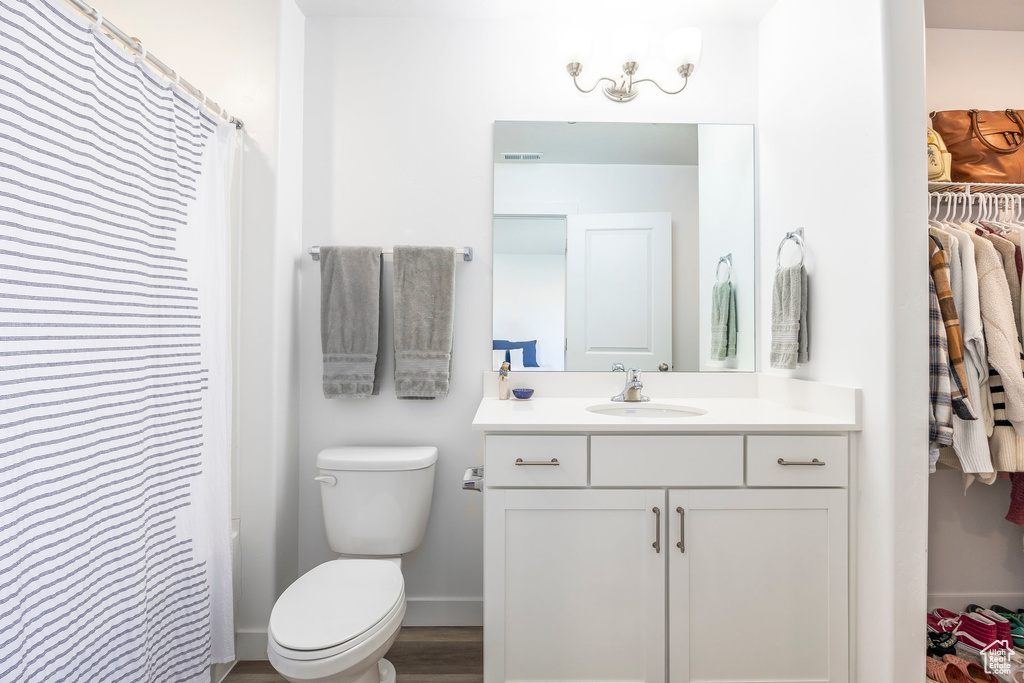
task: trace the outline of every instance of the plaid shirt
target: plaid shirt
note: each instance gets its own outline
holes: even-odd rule
[[[941,242],[932,235],[929,239],[931,248],[930,259],[930,267],[933,289],[936,293],[941,319],[944,325],[949,367],[949,373],[952,383],[950,392],[953,410],[960,419],[967,420],[979,419],[970,403],[968,395],[966,373],[963,361],[964,349],[959,320],[950,284],[949,264]]]
[[[938,447],[951,445],[953,434],[950,373],[945,329],[934,282],[929,278],[930,305],[929,310],[930,349],[930,409],[929,438],[932,454],[931,462],[933,469],[938,456]]]

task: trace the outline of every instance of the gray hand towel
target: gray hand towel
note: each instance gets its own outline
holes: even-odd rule
[[[802,265],[777,268],[775,275],[772,306],[772,336],[770,354],[770,364],[772,368],[793,369],[799,363],[809,362],[808,288],[807,274]]]
[[[381,361],[379,350],[381,271],[381,247],[322,247],[320,251],[321,291],[321,333],[323,360],[323,390],[325,398],[367,398],[380,393]]]
[[[736,307],[736,292],[730,280],[722,282],[717,282],[713,288],[712,297],[711,326],[711,359],[721,361],[736,355],[737,318]]]
[[[452,360],[454,308],[455,251],[453,247],[394,246],[395,381],[397,397],[404,399],[431,399],[448,395]]]

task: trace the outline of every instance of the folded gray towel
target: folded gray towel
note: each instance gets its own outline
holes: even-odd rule
[[[711,351],[710,355],[712,360],[720,361],[736,356],[737,332],[736,293],[730,280],[715,283],[712,294],[711,329]]]
[[[380,393],[381,359],[379,353],[381,271],[381,247],[321,247],[320,252],[321,290],[321,333],[323,360],[323,390],[325,398],[366,398]]]
[[[448,395],[452,358],[454,309],[455,249],[451,247],[394,246],[395,381],[397,397],[405,399],[431,399]]]
[[[777,268],[775,275],[772,306],[772,335],[770,353],[770,364],[772,368],[793,369],[799,363],[809,362],[808,287],[807,275],[802,265]]]

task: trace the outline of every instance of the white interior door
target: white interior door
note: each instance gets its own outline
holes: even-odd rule
[[[550,683],[556,681],[639,683],[665,683],[665,490],[509,490],[489,488],[485,494],[485,629],[485,683]]]
[[[567,216],[566,359],[566,371],[610,370],[614,362],[651,371],[666,363],[671,369],[672,323],[671,213],[580,214]]]
[[[669,683],[845,683],[849,680],[848,613],[847,491],[840,489],[670,490],[669,495],[669,640]]]

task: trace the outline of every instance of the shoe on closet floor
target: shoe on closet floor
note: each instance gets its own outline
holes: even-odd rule
[[[999,679],[992,674],[986,672],[984,667],[976,663],[968,661],[953,655],[945,655],[941,660],[957,669],[962,673],[963,679],[971,683],[1001,683]]]
[[[1011,627],[1015,626],[1024,629],[1024,613],[1015,612],[999,605],[992,605],[991,609],[1010,621]]]
[[[959,628],[962,615],[943,610],[943,611],[956,616],[941,617],[934,613],[927,614],[927,625],[928,631],[933,633],[956,632]]]
[[[955,634],[950,632],[937,632],[927,634],[927,655],[939,658],[947,654],[956,655],[956,645],[958,640]]]
[[[981,651],[990,646],[1000,639],[996,623],[981,614],[973,612],[967,612],[961,620],[960,626],[956,633],[960,643]]]
[[[956,666],[935,657],[929,656],[926,660],[926,672],[928,681],[932,683],[975,683],[969,678]]]
[[[995,624],[997,631],[997,640],[1005,643],[1006,649],[1012,649],[1014,642],[1012,628],[1015,624],[1011,624],[1010,620],[994,611],[989,609],[982,608],[981,606],[972,604],[967,606],[967,612],[970,613],[980,614]],[[1024,637],[1024,630],[1020,633]]]

